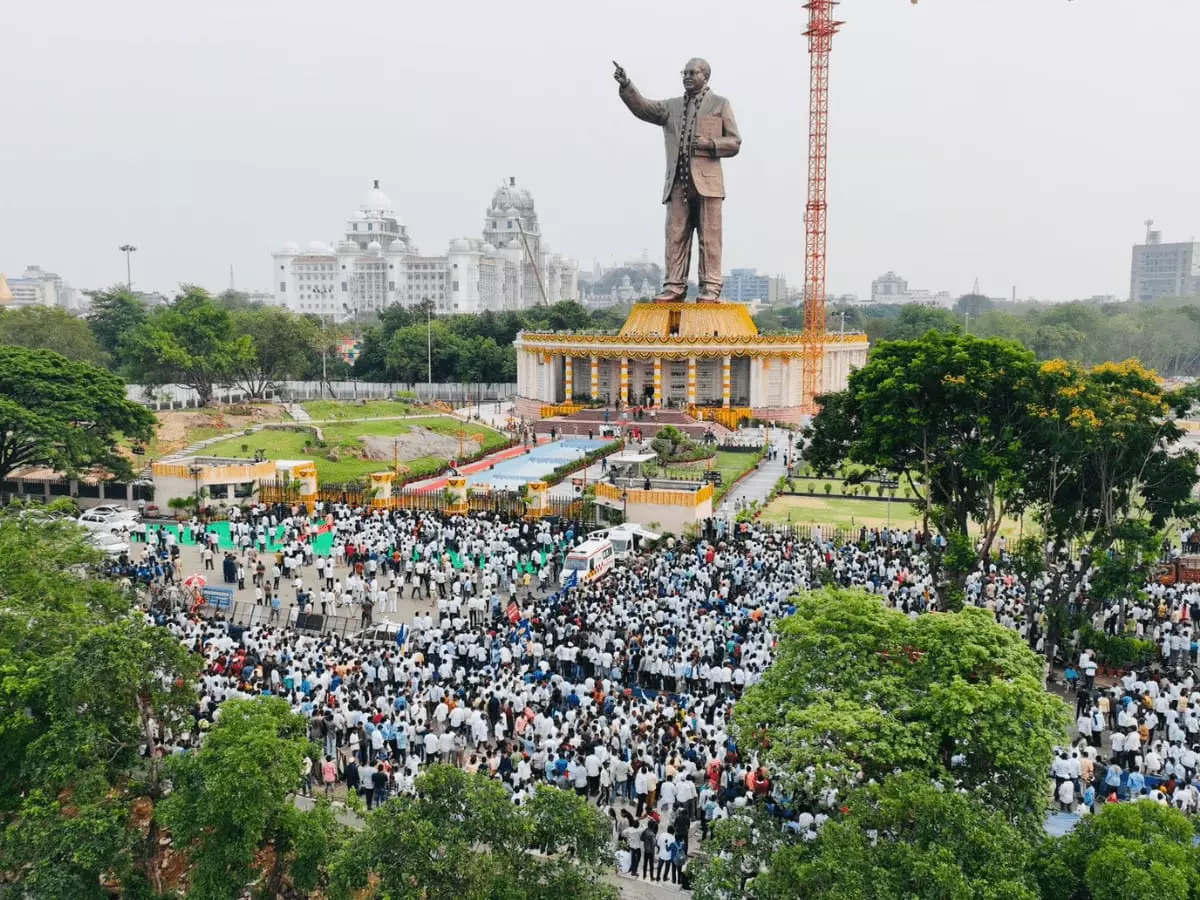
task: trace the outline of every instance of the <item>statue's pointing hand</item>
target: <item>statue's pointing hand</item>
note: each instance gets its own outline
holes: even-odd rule
[[[614,69],[613,76],[620,86],[623,87],[630,81],[624,69],[617,63],[613,60]]]

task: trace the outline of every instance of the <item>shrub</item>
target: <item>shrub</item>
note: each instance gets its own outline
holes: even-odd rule
[[[824,492],[827,496],[831,494],[832,490],[832,484],[826,481],[823,486]]]

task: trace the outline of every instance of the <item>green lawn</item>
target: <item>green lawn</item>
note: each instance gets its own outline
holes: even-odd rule
[[[315,421],[336,420],[357,420],[395,416],[409,415],[412,409],[409,403],[391,400],[368,401],[364,403],[346,402],[331,400],[308,401],[301,405]]]
[[[761,520],[766,522],[803,524],[813,523],[844,528],[885,526],[889,523],[888,504],[884,502],[838,496],[836,490],[831,497],[780,496],[773,500],[762,513]],[[920,514],[909,501],[898,498],[892,500],[890,506],[890,525],[906,528],[910,526],[920,527],[922,523]],[[1013,540],[1022,530],[1018,520],[1005,520],[999,532]],[[1029,534],[1033,524],[1027,521],[1024,531]]]
[[[724,495],[738,478],[752,469],[757,461],[757,454],[750,452],[717,451],[715,458],[710,461],[704,460],[690,464],[674,465],[668,468],[667,472],[670,477],[681,479],[700,480],[704,477],[704,472],[710,469],[720,471],[722,478],[722,484],[716,488],[714,495],[714,506],[720,502]]]
[[[267,459],[313,460],[321,480],[336,482],[348,481],[363,475],[388,469],[388,462],[357,459],[347,454],[335,462],[324,457],[327,449],[306,448],[306,442],[313,442],[312,433],[266,429],[252,435],[235,437],[212,445],[205,451],[206,455],[239,458],[252,458],[257,449],[264,449]],[[460,430],[470,434],[483,434],[482,444],[473,441],[465,442],[465,448],[491,450],[504,443],[505,436],[487,427],[443,416],[410,419],[405,421],[347,421],[321,428],[329,448],[337,447],[347,451],[362,449],[358,436],[386,436],[404,434],[417,425],[452,437]],[[446,457],[421,456],[416,458],[401,458],[402,464],[416,474],[436,471],[447,461]]]

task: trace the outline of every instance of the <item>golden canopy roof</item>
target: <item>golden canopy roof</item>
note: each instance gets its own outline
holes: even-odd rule
[[[738,303],[706,302],[686,303],[682,302],[636,303],[619,333],[622,338],[668,337],[701,338],[756,337],[758,331],[745,305]]]

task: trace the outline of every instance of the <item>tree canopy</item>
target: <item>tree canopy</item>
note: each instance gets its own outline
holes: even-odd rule
[[[301,847],[308,857],[302,861],[311,883],[297,886],[310,891],[316,884],[317,863],[334,848],[331,844],[341,832],[325,805],[306,813],[296,809],[291,796],[301,781],[303,759],[316,749],[307,739],[307,721],[292,711],[286,699],[275,697],[229,700],[221,705],[220,715],[196,753],[171,759],[170,770],[175,788],[160,806],[162,819],[192,861],[189,896],[203,900],[237,896],[257,875],[257,852],[271,842],[276,850],[276,876],[284,870],[282,855]],[[297,839],[314,828],[326,838],[315,842]]]
[[[777,805],[795,810],[825,810],[830,817],[810,839],[784,830],[766,806],[737,812],[716,825],[707,860],[697,873],[697,900],[742,896],[756,900],[813,897],[841,900],[887,900],[894,897],[1029,900],[1039,897],[1035,853],[1041,842],[1048,769],[1055,746],[1066,740],[1067,707],[1043,688],[1042,660],[985,609],[909,617],[863,591],[827,588],[799,596],[795,613],[780,622],[774,660],[759,682],[747,689],[733,711],[739,753],[755,756],[772,771]]]
[[[343,897],[372,884],[373,896],[419,900],[482,900],[497,897],[525,900],[616,898],[616,891],[599,880],[600,873],[611,865],[610,825],[599,811],[575,794],[542,784],[527,805],[516,806],[500,782],[450,766],[433,765],[417,778],[416,796],[399,796],[368,814],[364,829],[351,837],[334,862],[331,873],[335,897]]]
[[[1030,411],[1038,368],[1032,354],[1009,342],[931,331],[918,339],[886,342],[875,348],[866,366],[851,373],[847,390],[821,397],[823,407],[812,423],[807,457],[818,471],[828,471],[847,461],[862,464],[870,473],[887,469],[904,475],[929,518],[945,534],[966,534],[970,521],[981,525],[986,550],[1005,515],[1019,512],[1030,502],[1025,490],[1031,458],[1030,438],[1036,423]]]
[[[53,307],[30,306],[21,308],[4,310],[0,317],[0,345],[12,345],[53,351],[69,359],[99,366],[107,366],[109,357],[86,321],[61,308]]]
[[[1038,876],[1043,897],[1064,900],[1192,900],[1200,895],[1200,851],[1193,844],[1195,830],[1192,821],[1178,810],[1143,801],[1104,805],[1094,816],[1086,816],[1070,834],[1047,843],[1040,851]]]
[[[746,691],[734,714],[743,743],[762,753],[796,796],[810,797],[829,786],[847,790],[898,771],[918,773],[951,789],[961,788],[1018,822],[1041,814],[1045,775],[1054,746],[1065,738],[1066,715],[1063,703],[1043,690],[1042,662],[1013,631],[998,624],[987,611],[974,609],[913,619],[885,607],[878,598],[860,591],[826,589],[800,597],[795,614],[779,623],[775,660],[760,682]]]
[[[118,478],[131,478],[131,464],[116,449],[120,437],[149,440],[156,418],[148,409],[127,399],[124,384],[118,377],[91,364],[73,361],[51,351],[0,345],[0,480],[6,479],[14,469],[24,466],[46,466],[72,475],[98,466]]]
[[[202,405],[210,402],[217,387],[234,382],[238,373],[255,365],[254,345],[251,336],[238,333],[233,315],[227,308],[217,303],[200,287],[185,286],[182,293],[168,306],[159,309],[121,339],[119,345],[130,375],[148,385],[177,384],[195,389]]]
[[[863,466],[853,477],[862,479],[884,470],[902,473],[931,522],[949,539],[946,567],[961,577],[977,556],[967,530],[973,522],[979,529],[978,556],[987,556],[1002,519],[1031,511],[1055,542],[1082,541],[1096,558],[1110,551],[1137,519],[1153,530],[1192,511],[1200,454],[1181,445],[1184,432],[1177,421],[1194,403],[1193,389],[1168,389],[1135,360],[1086,367],[1057,360],[1038,364],[1031,353],[1010,342],[931,331],[919,339],[880,343],[864,368],[852,373],[846,390],[821,397],[822,407],[809,429],[806,455],[818,471],[829,471],[848,461]]]
[[[738,896],[753,900],[788,900],[799,897],[833,900],[891,900],[898,897],[967,900],[1038,900],[1033,847],[1027,836],[1009,822],[1003,812],[919,776],[899,774],[855,790],[843,805],[844,813],[826,822],[812,842],[784,838],[777,823],[757,812],[718,822],[709,849],[712,859],[698,874],[695,896],[699,900]]]
[[[918,337],[928,330],[968,332],[976,336],[1016,341],[1034,353],[1040,361],[1062,358],[1089,367],[1136,357],[1147,367],[1170,377],[1200,375],[1200,298],[1165,298],[1153,303],[1078,301],[1069,303],[1001,302],[969,293],[957,299],[953,311],[910,305],[870,304],[828,308],[828,326],[831,331],[839,330],[845,312],[845,328],[863,330],[873,342]],[[776,325],[776,307],[762,311],[756,318],[763,330],[798,330]]]
[[[146,623],[115,585],[90,574],[100,558],[73,523],[28,515],[14,507],[0,517],[0,594],[6,599],[0,614],[0,808],[4,817],[0,854],[17,877],[23,897],[44,898],[108,896],[102,880],[113,876],[128,888],[157,879],[155,830],[143,831],[135,824],[134,810],[140,803],[151,809],[162,787],[155,728],[186,729],[198,665],[170,632]]]

